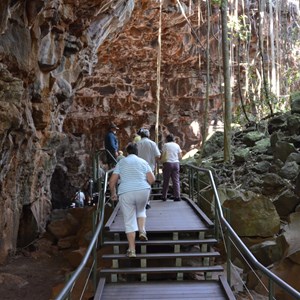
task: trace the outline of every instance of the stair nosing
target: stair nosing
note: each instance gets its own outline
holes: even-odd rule
[[[196,272],[215,272],[224,271],[223,267],[219,265],[215,265],[217,266],[212,266],[190,267],[162,267],[154,268],[156,267],[136,268],[105,268],[101,269],[100,274],[126,273],[133,273],[137,274],[144,273],[175,273]],[[132,258],[130,258],[130,260],[135,260]]]
[[[135,241],[136,245],[167,245],[175,245],[182,244],[180,245],[195,244],[216,244],[218,241],[215,239],[196,239],[192,240],[158,240],[138,241],[140,240]],[[109,241],[104,241],[103,244],[104,246],[113,245],[123,245],[128,244],[128,240],[122,240],[118,241],[116,240],[111,240]]]
[[[154,253],[136,254],[136,258],[141,259],[145,258],[148,259],[166,259],[171,258],[169,259],[181,258],[202,257],[202,258],[209,257],[216,257],[220,256],[220,253],[215,251],[211,251],[213,252],[189,252],[169,253]],[[128,259],[128,257],[124,254],[103,254],[102,257],[104,259]]]

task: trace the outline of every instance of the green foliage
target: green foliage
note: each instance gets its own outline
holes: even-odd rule
[[[251,34],[249,26],[246,21],[248,17],[245,15],[241,15],[237,18],[232,17],[229,19],[228,26],[229,31],[230,29],[231,34],[231,38],[238,38],[242,41],[246,41],[250,39]]]
[[[211,0],[211,5],[220,7],[222,2],[222,0]]]
[[[299,69],[288,68],[285,73],[283,77],[284,78],[285,78],[287,85],[291,86],[292,85],[296,82],[300,80],[300,73]]]

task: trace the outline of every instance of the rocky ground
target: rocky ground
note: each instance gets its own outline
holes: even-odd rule
[[[53,287],[62,282],[64,282],[66,273],[70,268],[68,262],[61,253],[53,254],[52,255],[42,250],[38,250],[33,252],[28,252],[24,251],[19,253],[14,256],[9,258],[5,265],[0,266],[0,290],[1,300],[16,300],[20,299],[25,300],[43,300],[54,299],[52,296],[52,291]]]
[[[295,279],[300,270],[300,243],[299,239],[300,209],[300,101],[299,98],[299,110],[293,114],[287,113],[270,119],[261,130],[258,126],[234,133],[232,147],[233,163],[225,165],[222,161],[222,147],[223,133],[215,134],[205,148],[201,165],[212,169],[218,184],[220,195],[223,200],[223,206],[231,208],[232,224],[238,234],[244,238],[254,255],[266,266],[275,266],[270,269],[295,288],[299,290],[299,282]],[[80,261],[88,242],[88,238],[91,227],[93,208],[85,209],[58,210],[52,212],[52,219],[48,227],[48,234],[55,238],[56,244],[45,238],[34,244],[34,249],[20,251],[14,256],[9,258],[6,264],[0,267],[0,290],[1,300],[20,299],[26,300],[43,299],[51,299],[53,287],[57,290],[57,284],[64,282],[65,277],[72,269],[68,263],[72,262],[73,269]],[[209,216],[210,210],[210,205],[208,209],[202,208]],[[256,291],[257,283],[253,283],[251,288]]]

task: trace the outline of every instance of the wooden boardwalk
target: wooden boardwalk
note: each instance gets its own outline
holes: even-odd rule
[[[222,300],[227,299],[236,299],[231,296],[230,297],[231,291],[227,289],[225,280],[221,277],[219,281],[207,281],[205,284],[193,281],[185,282],[148,282],[144,283],[140,282],[136,283],[124,283],[105,285],[105,280],[101,278],[97,293],[93,299],[110,300],[128,300],[132,299],[137,300],[178,299],[182,300],[201,299]],[[99,297],[101,293],[101,299]]]
[[[111,267],[100,269],[100,279],[94,300],[157,299],[211,299],[218,300],[235,298],[222,274],[224,267],[214,264],[215,258],[221,255],[212,248],[217,241],[212,235],[214,225],[200,209],[190,199],[184,198],[180,202],[156,200],[151,200],[151,209],[147,210],[146,228],[149,241],[136,241],[137,249],[137,257],[133,259],[127,258],[125,254],[128,245],[124,231],[124,225],[122,213],[118,203],[111,216],[105,225],[105,233],[106,239],[103,245],[112,248],[112,253],[102,254],[102,260],[111,260]],[[190,251],[192,246],[196,246],[197,251]]]
[[[164,201],[160,200],[151,200],[151,209],[147,210],[146,229],[148,233],[163,232],[190,232],[207,231],[214,225],[199,208],[191,201],[183,197],[183,201],[175,202],[171,200]],[[124,232],[124,227],[123,216],[118,203],[111,217],[105,225],[105,229],[111,233],[118,232]]]

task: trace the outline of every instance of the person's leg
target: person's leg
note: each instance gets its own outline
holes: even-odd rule
[[[135,244],[136,232],[134,231],[135,232],[130,232],[126,233],[127,238],[129,246],[128,249],[130,250],[134,250],[135,252]]]
[[[125,232],[127,236],[128,241],[130,250],[135,250],[135,233],[138,229],[136,210],[135,199],[135,194],[136,193],[133,192],[129,193],[125,193],[121,195],[120,196],[120,204],[123,215],[125,228]]]
[[[150,195],[152,190],[152,186],[151,185],[151,190],[149,196],[148,201],[146,205],[146,209],[147,209],[151,208],[150,199]],[[156,167],[152,170],[153,174],[155,174],[156,177]]]
[[[141,232],[145,232],[146,231],[145,228],[146,218],[144,217],[138,217],[137,220],[140,234]]]
[[[149,199],[150,191],[149,189],[145,189],[147,190],[142,190],[137,192],[137,199],[136,203],[137,213],[137,220],[139,232],[139,238],[143,240],[147,240],[146,232],[145,228],[146,218],[146,214],[145,205]]]
[[[180,199],[180,177],[179,173],[180,167],[179,163],[172,163],[172,170],[171,177],[173,185],[173,193],[175,201]]]
[[[162,198],[165,199],[167,198],[167,196],[169,185],[170,175],[171,177],[171,172],[170,163],[164,163],[163,166],[163,183],[162,194]]]

